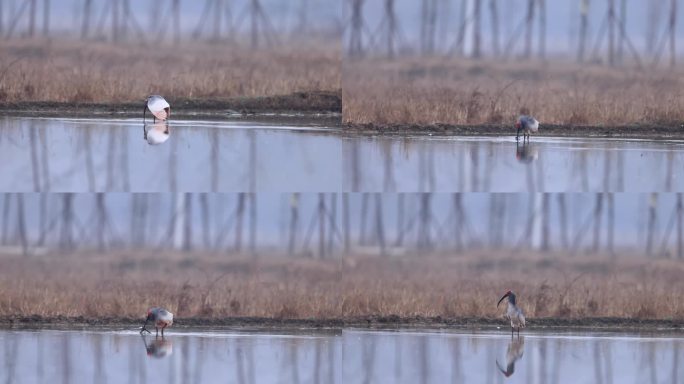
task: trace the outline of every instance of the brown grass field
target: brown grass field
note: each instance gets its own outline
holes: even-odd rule
[[[370,59],[359,61],[344,61],[343,66],[343,120],[349,124],[399,125],[406,124],[428,125],[433,124],[474,125],[487,124],[512,125],[516,116],[521,113],[532,114],[545,124],[608,126],[632,125],[680,125],[684,120],[684,72],[680,69],[673,71],[662,69],[613,69],[588,65],[584,68],[574,64],[551,62],[544,64],[479,62],[451,59],[406,58],[393,61]]]
[[[224,45],[204,43],[187,43],[181,47],[163,46],[156,49],[134,45],[119,45],[81,42],[65,40],[45,41],[0,41],[0,103],[20,102],[117,103],[143,100],[148,94],[160,94],[170,99],[212,99],[284,95],[300,92],[339,92],[341,85],[340,54],[339,45],[323,41],[311,41],[300,44],[289,44],[272,49],[255,51],[235,45]]]
[[[511,289],[518,294],[519,303],[529,318],[581,318],[615,317],[629,319],[683,320],[684,264],[665,259],[650,260],[622,255],[620,261],[584,256],[556,255],[552,257],[481,251],[459,256],[454,255],[392,258],[372,257],[351,257],[335,260],[293,259],[285,256],[253,259],[240,256],[151,252],[0,257],[0,317],[42,316],[47,317],[83,317],[87,319],[139,318],[149,306],[166,306],[180,318],[220,319],[230,317],[259,317],[269,319],[354,319],[380,316],[466,318],[499,319],[504,309],[496,307],[496,302],[506,290]]]

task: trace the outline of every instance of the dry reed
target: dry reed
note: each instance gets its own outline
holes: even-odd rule
[[[684,119],[684,82],[681,71],[620,69],[553,62],[542,64],[476,62],[451,59],[401,59],[397,61],[371,59],[362,61],[345,61],[343,68],[343,116],[346,123],[387,125],[402,124],[428,125],[437,123],[463,125],[492,124],[509,124],[520,113],[531,113],[547,124],[610,126],[638,124],[681,124]]]
[[[322,42],[278,47],[273,49],[255,51],[235,45],[224,45],[203,43],[187,44],[177,48],[166,46],[161,49],[154,49],[133,45],[118,45],[57,40],[52,42],[19,40],[0,42],[0,102],[41,101],[78,103],[89,102],[124,102],[140,100],[150,94],[158,93],[172,99],[247,97],[282,95],[298,92],[323,91],[340,91],[340,54],[336,45]]]
[[[38,257],[0,256],[0,316],[81,316],[94,319],[113,317],[138,317],[148,306],[159,305],[168,307],[180,317],[222,318],[237,316],[254,316],[268,318],[348,319],[369,316],[424,316],[496,318],[500,316],[502,309],[496,307],[496,301],[508,289],[515,291],[529,317],[615,317],[645,319],[684,319],[684,303],[679,299],[684,290],[684,264],[668,260],[651,261],[637,258],[625,258],[621,261],[560,255],[551,258],[540,255],[525,256],[484,252],[460,256],[431,256],[398,258],[352,257],[341,260],[294,259],[282,257],[252,259],[223,255],[152,254],[136,252],[124,254],[52,255]]]

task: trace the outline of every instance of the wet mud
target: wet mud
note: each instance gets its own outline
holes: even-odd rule
[[[202,318],[197,317],[187,318],[179,317],[174,320],[174,328],[215,328],[242,327],[260,329],[276,328],[281,329],[296,329],[300,328],[319,329],[342,328],[391,329],[459,329],[464,330],[499,329],[508,329],[508,322],[500,318],[457,318],[433,317],[404,317],[391,315],[341,318],[303,319],[287,319],[252,317]],[[666,331],[680,333],[684,332],[684,319],[643,319],[604,317],[600,318],[566,318],[550,317],[528,319],[526,328],[537,330],[590,330],[613,331]],[[85,327],[133,327],[140,326],[144,319],[127,317],[90,317],[42,316],[34,315],[32,316],[8,316],[0,317],[0,328],[11,329],[77,329]]]

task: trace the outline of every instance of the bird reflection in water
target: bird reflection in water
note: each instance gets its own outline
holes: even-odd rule
[[[505,377],[511,377],[514,373],[515,367],[515,363],[522,358],[524,350],[524,337],[520,337],[522,338],[512,339],[508,345],[506,356],[506,368],[505,370],[496,359],[496,365],[498,369]]]
[[[148,340],[145,336],[141,336],[142,339],[145,346],[146,352],[149,357],[160,358],[164,358],[172,354],[173,350],[173,346],[171,341],[163,337],[156,337],[152,340],[148,341]]]
[[[528,142],[523,142],[521,145],[518,141],[516,144],[516,159],[522,163],[531,163],[538,159],[538,149],[534,146]]]
[[[158,145],[163,143],[167,141],[170,135],[169,127],[168,122],[159,121],[154,124],[145,124],[143,128],[144,128],[144,140],[146,140],[149,145]]]

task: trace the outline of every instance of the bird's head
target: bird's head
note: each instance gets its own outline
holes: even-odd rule
[[[518,121],[516,121],[515,127],[516,129],[520,129],[521,127],[521,123],[518,119]]]
[[[508,291],[503,295],[499,301],[498,300],[497,307],[498,307],[501,302],[502,301],[506,298],[513,294],[512,291],[508,290],[510,291]]]

